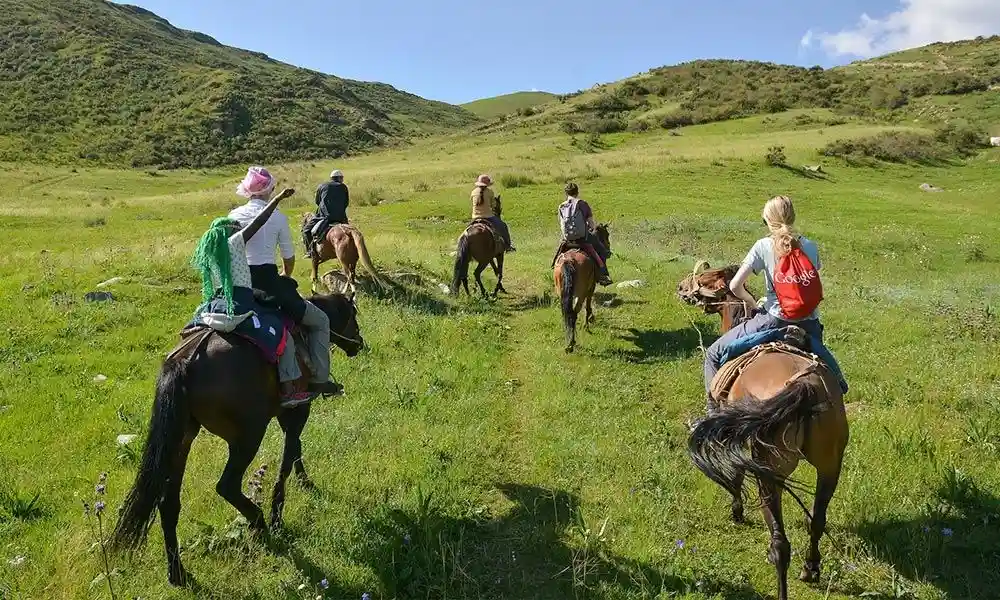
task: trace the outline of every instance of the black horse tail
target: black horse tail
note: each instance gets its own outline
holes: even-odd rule
[[[169,479],[173,476],[172,469],[176,453],[183,442],[188,416],[185,371],[189,362],[181,357],[172,357],[167,360],[161,369],[156,386],[156,395],[149,423],[148,434],[138,472],[133,486],[123,504],[111,541],[111,547],[117,551],[130,551],[140,548],[145,542],[149,528],[154,520],[156,510],[163,496]]]
[[[561,266],[562,284],[560,292],[561,307],[565,328],[570,329],[575,327],[577,314],[573,307],[574,295],[574,288],[576,272],[576,266],[569,260],[565,260]]]
[[[699,470],[734,496],[742,495],[741,475],[745,473],[755,477],[762,482],[778,486],[792,494],[801,505],[795,492],[803,487],[784,476],[767,463],[766,456],[774,447],[773,441],[789,424],[797,424],[801,427],[822,410],[825,402],[824,386],[811,375],[797,379],[771,399],[763,401],[748,398],[722,408],[718,413],[701,421],[690,434],[687,452]]]
[[[468,237],[463,234],[460,238],[458,242],[453,278],[451,286],[451,291],[454,296],[459,293],[461,284],[468,279],[468,269],[470,261],[470,251]]]

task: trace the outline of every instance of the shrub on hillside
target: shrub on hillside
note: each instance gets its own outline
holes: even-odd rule
[[[632,121],[628,124],[628,130],[632,132],[644,132],[648,131],[651,127],[650,121],[643,119],[639,119]]]
[[[501,175],[500,180],[503,187],[508,188],[515,188],[532,185],[535,183],[533,179],[523,174],[508,173]]]
[[[564,120],[560,125],[560,130],[564,133],[570,135],[574,135],[581,132],[581,128],[575,121],[569,120]]]
[[[920,133],[895,131],[885,132],[869,137],[831,142],[820,151],[823,155],[843,158],[852,161],[867,159],[901,163],[910,162],[936,162],[945,160],[952,154],[946,146],[929,135]]]
[[[660,121],[660,126],[665,129],[674,129],[694,124],[694,119],[692,114],[690,111],[682,110],[678,110],[663,116]]]
[[[621,132],[626,130],[627,124],[623,119],[615,118],[597,118],[590,119],[582,123],[581,129],[585,132],[593,134],[604,134]]]
[[[770,166],[783,166],[787,164],[787,159],[783,146],[771,146],[768,150],[765,156],[765,162]]]
[[[989,147],[989,140],[987,136],[966,122],[960,121],[944,125],[935,131],[935,139],[940,143],[944,144],[962,156],[974,154],[978,149]]]

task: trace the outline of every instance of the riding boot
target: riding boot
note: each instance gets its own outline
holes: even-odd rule
[[[607,286],[613,283],[606,265],[605,263],[604,265],[599,267],[598,283],[603,286]]]
[[[303,243],[305,248],[305,257],[311,260],[313,252],[313,244],[310,232],[306,231],[303,231],[302,234]]]

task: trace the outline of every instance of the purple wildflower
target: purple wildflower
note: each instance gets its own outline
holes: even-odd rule
[[[102,484],[106,483],[107,478],[108,474],[106,472],[102,472],[99,477],[99,483]]]
[[[102,501],[97,501],[94,505],[94,511],[95,515],[100,516],[105,509],[105,503]]]
[[[953,530],[950,528],[948,528],[947,527],[942,529],[942,534],[947,537],[949,537],[953,535]]]
[[[371,596],[369,593],[365,592],[362,596],[362,600],[371,600]]]
[[[411,538],[410,534],[405,534],[403,540],[403,541],[405,545],[409,545],[411,542]]]
[[[320,588],[324,590],[328,589],[329,585],[328,579],[324,578],[319,583]]]
[[[922,529],[924,533],[929,533],[930,531],[930,527],[925,525]]]
[[[95,488],[95,493],[99,495],[103,495],[105,494],[106,488],[105,484],[98,484]]]
[[[684,549],[685,545],[685,544],[684,540],[680,539],[679,539],[675,541],[675,543],[676,549],[680,550]]]

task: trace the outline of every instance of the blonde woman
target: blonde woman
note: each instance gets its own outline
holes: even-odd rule
[[[746,321],[734,327],[710,346],[705,354],[704,373],[708,412],[714,411],[718,407],[710,393],[712,381],[720,367],[725,347],[739,338],[769,330],[795,325],[804,330],[810,338],[812,351],[820,357],[837,375],[846,394],[847,388],[838,364],[823,344],[823,327],[819,319],[819,312],[814,308],[794,317],[786,315],[781,305],[790,306],[775,290],[775,274],[780,260],[798,249],[814,270],[811,274],[818,279],[821,263],[817,245],[811,240],[797,233],[794,228],[796,214],[792,201],[788,196],[778,196],[771,199],[765,204],[762,215],[764,224],[769,229],[769,235],[757,241],[750,250],[730,284],[731,291],[750,306],[754,305],[755,301],[744,285],[751,274],[764,273],[765,294],[762,300],[762,310]],[[786,284],[780,277],[779,284]]]

